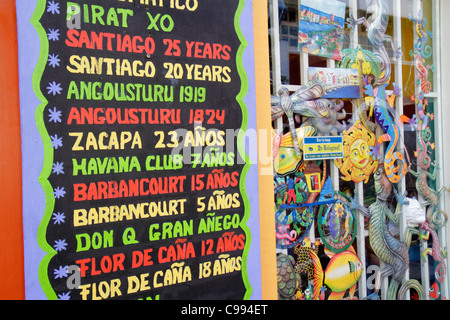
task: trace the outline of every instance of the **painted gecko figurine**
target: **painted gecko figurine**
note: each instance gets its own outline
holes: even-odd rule
[[[415,49],[420,52],[423,58],[425,59],[429,59],[432,55],[432,49],[430,45],[427,45],[428,39],[432,37],[432,36],[431,32],[427,31],[424,30],[424,27],[427,23],[426,17],[425,19],[423,15],[423,10],[421,9],[418,13],[418,17],[419,18],[415,19],[410,15],[408,20],[413,21],[416,23],[415,28],[417,34],[419,38],[419,41],[415,45]]]
[[[420,299],[423,299],[423,288],[417,280],[411,279],[402,284],[404,276],[409,267],[409,255],[408,250],[410,246],[412,234],[419,233],[418,230],[408,227],[405,231],[404,242],[392,236],[387,227],[387,219],[398,225],[398,214],[402,204],[404,204],[403,197],[396,194],[398,200],[398,204],[395,213],[391,211],[388,205],[388,198],[392,191],[392,185],[384,172],[383,165],[374,173],[374,181],[377,200],[368,209],[358,203],[355,196],[351,204],[351,208],[357,209],[363,214],[369,218],[369,241],[372,248],[377,257],[387,265],[378,275],[377,283],[380,283],[381,279],[392,276],[388,289],[387,296],[388,300],[404,299],[406,293],[409,289],[414,288],[418,292]]]
[[[387,84],[385,84],[377,87],[374,91],[376,95],[374,108],[376,121],[389,138],[384,139],[389,142],[385,154],[384,165],[387,177],[393,183],[397,183],[408,173],[408,166],[404,157],[401,153],[395,150],[400,140],[400,132],[399,127],[394,117],[389,112],[386,104],[387,104],[386,88]],[[376,150],[379,150],[379,145],[377,145]]]
[[[446,271],[447,270],[445,260],[447,254],[446,249],[441,248],[438,236],[435,230],[429,227],[428,223],[425,222],[420,225],[421,230],[419,236],[421,240],[429,240],[430,233],[432,237],[432,248],[427,248],[423,253],[423,259],[428,254],[432,256],[434,260],[438,262],[438,264],[435,270],[435,277],[438,282],[442,283],[445,277]]]
[[[421,89],[423,93],[428,94],[432,90],[432,86],[428,79],[429,70],[432,69],[433,71],[433,66],[429,65],[425,66],[425,59],[431,58],[432,54],[432,50],[431,46],[427,44],[429,37],[433,37],[432,36],[431,32],[427,31],[425,33],[424,27],[427,22],[423,15],[422,9],[417,19],[413,19],[410,15],[409,20],[414,21],[415,25],[415,29],[417,36],[417,41],[414,45],[414,53],[411,49],[410,55],[414,60],[414,64],[419,74],[421,85]]]
[[[428,147],[434,150],[435,144],[430,142],[431,136],[431,131],[428,125],[428,121],[434,119],[434,115],[427,113],[425,109],[428,104],[427,99],[424,97],[428,90],[428,73],[424,74],[422,69],[427,70],[430,68],[423,66],[423,55],[425,48],[426,39],[423,39],[423,35],[427,34],[423,30],[423,19],[419,17],[419,20],[414,20],[416,24],[416,31],[419,37],[419,41],[415,46],[416,52],[414,53],[415,65],[421,75],[420,77],[421,91],[417,97],[413,95],[412,99],[417,105],[418,123],[416,124],[417,132],[418,150],[416,151],[417,163],[418,168],[416,172],[409,168],[410,173],[417,177],[416,184],[416,189],[425,199],[424,206],[429,205],[427,209],[427,221],[431,228],[437,229],[443,227],[448,220],[448,214],[442,210],[438,209],[441,193],[446,190],[450,192],[450,189],[443,187],[437,191],[431,188],[428,183],[428,178],[436,180],[436,163],[432,163]],[[408,122],[413,125],[415,124],[415,119],[409,119],[403,115],[404,122]],[[432,165],[434,166],[433,173],[429,172]]]
[[[436,164],[432,162],[428,152],[428,146],[435,147],[429,141],[429,136],[431,133],[426,124],[429,115],[423,115],[424,113],[422,105],[422,102],[419,102],[418,111],[419,109],[419,117],[421,117],[417,126],[417,137],[419,149],[417,152],[417,162],[418,168],[417,172],[413,170],[409,166],[409,172],[417,178],[416,183],[416,190],[427,200],[421,204],[424,206],[429,205],[426,212],[427,221],[432,228],[440,228],[444,226],[448,220],[448,214],[442,210],[437,209],[440,200],[440,196],[443,191],[450,191],[450,190],[444,186],[440,190],[436,191],[429,186],[428,182],[428,178],[435,180],[436,178]],[[434,167],[433,173],[428,172],[432,164]]]

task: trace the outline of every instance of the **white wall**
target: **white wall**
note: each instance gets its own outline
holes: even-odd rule
[[[450,35],[450,20],[447,15],[450,11],[450,1],[446,0],[440,0],[440,11],[441,15],[440,24],[440,35],[439,39],[441,48],[440,52],[441,58],[441,84],[442,118],[436,120],[440,122],[443,133],[442,138],[443,141],[442,152],[443,159],[439,169],[443,170],[443,185],[450,187]],[[444,203],[443,210],[450,214],[450,193],[443,193],[442,198]],[[450,239],[450,221],[447,225],[447,239]],[[447,256],[447,267],[449,261]]]

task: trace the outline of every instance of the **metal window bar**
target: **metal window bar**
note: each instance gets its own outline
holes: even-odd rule
[[[437,147],[436,156],[437,161],[442,165],[444,162],[444,149],[443,128],[444,118],[442,115],[443,104],[442,104],[441,59],[441,52],[439,39],[441,39],[440,24],[441,26],[441,11],[440,7],[441,3],[440,0],[432,2],[433,18],[432,33],[435,40],[433,44],[435,71],[433,74],[434,78],[434,90],[436,90],[435,106],[436,118],[435,138]],[[445,279],[442,284],[440,289],[442,297],[449,297],[449,278],[447,272]],[[438,233],[440,242],[446,249],[448,241],[447,227],[443,227]],[[444,185],[444,170],[440,169],[437,176],[437,185],[438,189]],[[440,208],[446,208],[445,201],[446,197],[442,196],[440,200]],[[448,266],[449,260],[448,255],[445,260],[446,266]]]
[[[427,98],[434,99],[436,118],[436,158],[438,163],[442,163],[443,155],[442,149],[443,145],[442,116],[441,88],[440,51],[439,41],[434,41],[433,48],[435,72],[433,73],[434,79],[434,91],[427,94]],[[271,39],[272,86],[275,96],[282,85],[281,77],[280,40],[280,33],[278,13],[279,0],[269,0]],[[356,238],[357,254],[364,266],[362,274],[358,283],[358,295],[361,300],[366,298],[367,292],[367,286],[365,241],[368,233],[364,228],[364,216],[357,211],[357,233]],[[402,0],[393,0],[393,10],[392,14],[394,27],[394,43],[397,48],[402,46]],[[421,280],[426,300],[430,299],[429,292],[430,286],[429,281],[430,273],[427,255],[425,259],[421,256]],[[433,0],[433,39],[440,39],[440,0]],[[301,84],[308,83],[309,54],[300,52],[300,71]],[[393,62],[396,82],[402,87],[403,83],[403,63],[400,59]],[[332,179],[333,189],[339,191],[339,170],[332,161],[330,175]],[[357,48],[360,41],[358,28],[354,28],[350,35],[350,48]],[[355,192],[359,204],[364,205],[364,197],[363,182],[355,184]],[[400,239],[403,239],[408,224],[402,210],[399,221]],[[358,0],[348,0],[349,11],[358,18]],[[449,279],[447,275],[440,288],[442,297],[448,297]],[[416,18],[422,7],[422,0],[413,0],[413,14]],[[396,113],[397,117],[403,114],[403,99],[399,98],[396,101]],[[447,242],[446,227],[438,232],[441,244],[446,247]],[[282,118],[278,118],[274,124],[274,129],[281,134],[284,127]],[[381,285],[381,297],[385,299],[389,279],[384,279]],[[399,194],[404,194],[406,190],[406,182],[404,178],[398,185]],[[401,127],[401,140],[396,149],[404,155],[403,130]],[[437,187],[441,186],[444,179],[443,170],[438,170]],[[352,101],[355,120],[359,119],[356,102]],[[335,66],[335,60],[327,59],[327,67],[331,68]],[[291,91],[297,90],[300,86],[283,84]],[[421,241],[421,255],[428,245],[427,241]],[[315,239],[314,229],[312,227],[309,235],[310,239]],[[445,207],[445,197],[441,197],[441,207]],[[420,78],[415,69],[414,81]],[[404,281],[409,280],[409,271],[405,276]],[[298,11],[302,0],[297,0]],[[276,250],[280,252],[287,253],[287,250]],[[418,37],[414,31],[415,41]],[[446,265],[450,261],[447,256]],[[416,93],[420,90],[416,86]],[[411,28],[416,27],[411,24]]]
[[[393,3],[394,33],[394,44],[397,48],[402,46],[402,27],[401,23],[402,15],[402,7],[401,0],[395,0]],[[403,70],[402,59],[398,59],[397,61],[394,61],[395,65],[394,69],[396,82],[403,84]],[[407,226],[406,216],[403,211],[403,205],[402,207],[399,220],[400,239],[404,239]],[[400,135],[401,137],[396,149],[405,157],[404,142],[404,130],[403,125],[400,129]],[[404,113],[403,104],[403,98],[397,98],[396,101],[396,117],[398,118]],[[401,195],[405,194],[406,190],[406,184],[405,179],[402,179],[398,186],[398,191]],[[407,281],[409,278],[409,269],[405,274],[404,281]],[[407,298],[410,298],[408,292]]]
[[[425,299],[429,301],[429,290],[430,286],[429,281],[430,274],[429,269],[429,260],[428,256],[423,256],[424,251],[428,248],[428,241],[423,240],[420,244],[420,251],[421,257],[420,264],[421,276],[422,282],[421,280],[422,285],[425,295]],[[417,20],[419,13],[422,9],[422,2],[418,0],[414,0],[413,5],[413,17]],[[414,69],[415,91],[415,96],[417,97],[421,90],[420,84],[417,84],[416,81],[420,77],[418,70],[413,65]],[[414,42],[417,43],[418,37],[416,32],[414,32]],[[423,197],[419,196],[420,203],[423,203]],[[418,141],[416,141],[416,145],[418,146]],[[416,115],[417,113],[417,105],[416,107]]]

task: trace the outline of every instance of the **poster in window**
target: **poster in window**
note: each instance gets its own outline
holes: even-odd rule
[[[340,1],[334,0],[301,0],[299,15],[299,20],[298,49],[302,52],[320,56],[340,61],[342,60],[342,53],[344,36],[344,32],[346,8],[346,4]]]

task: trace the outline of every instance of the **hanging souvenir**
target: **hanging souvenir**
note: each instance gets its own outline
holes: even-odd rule
[[[446,262],[445,257],[446,259],[446,249],[441,248],[439,239],[437,234],[435,230],[430,227],[427,222],[423,222],[425,223],[420,224],[420,240],[429,240],[430,233],[432,237],[432,248],[427,248],[423,253],[423,259],[426,260],[425,258],[427,254],[433,257],[434,260],[438,263],[435,270],[435,277],[437,282],[441,283],[443,282],[447,271]]]
[[[380,142],[389,142],[386,148],[384,163],[387,176],[392,183],[398,183],[407,173],[408,167],[403,155],[399,152],[395,150],[400,138],[400,131],[394,113],[390,111],[388,105],[393,106],[395,97],[401,92],[398,87],[394,84],[394,96],[387,97],[386,88],[388,86],[391,76],[391,61],[384,44],[385,41],[390,41],[394,52],[394,59],[401,57],[401,49],[395,47],[392,38],[386,32],[389,22],[389,0],[372,0],[372,5],[375,9],[373,14],[368,20],[364,17],[357,19],[351,14],[347,21],[353,29],[359,24],[363,24],[367,29],[367,35],[373,49],[373,56],[379,61],[380,71],[377,81],[368,81],[368,74],[366,73],[365,93],[368,97],[366,99],[366,107],[362,113],[362,121],[368,125],[366,111],[369,104],[370,106],[370,115],[373,109],[377,122],[386,135]],[[358,50],[356,57],[358,64],[367,63],[365,56],[370,57],[372,56],[361,50]],[[379,145],[372,152],[374,156],[378,156]],[[360,69],[363,73],[369,70],[364,70],[364,65],[359,65]],[[373,65],[377,66],[378,64],[375,60]]]
[[[446,298],[444,297],[441,298],[441,294],[439,286],[437,282],[434,282],[432,286],[431,285],[429,292],[430,290],[430,300],[446,300]]]
[[[335,101],[327,99],[320,99],[327,93],[327,89],[322,81],[310,81],[291,95],[286,87],[281,88],[278,93],[279,97],[272,96],[271,101],[271,108],[272,122],[284,115],[287,116],[296,154],[300,159],[302,155],[295,125],[294,114],[301,115],[310,118],[303,123],[301,127],[307,127],[311,126],[316,130],[318,135],[336,135],[345,129],[345,125],[338,121],[346,118],[345,110],[341,111],[343,108],[343,103],[337,104]]]
[[[327,288],[332,291],[328,298],[330,300],[339,300],[343,298],[347,291],[349,291],[349,299],[354,299],[358,281],[363,271],[363,265],[351,246],[347,250],[337,254],[326,250],[325,253],[332,259],[327,263],[327,267],[324,271],[318,255],[318,249],[320,242],[316,241],[313,245],[309,238],[305,238],[302,243],[296,246],[294,250],[297,262],[294,268],[298,274],[307,278],[311,283],[305,291],[298,299],[305,300],[324,300]],[[308,299],[308,292],[310,296]]]
[[[295,146],[292,134],[289,132],[282,136],[278,145],[274,144],[274,150],[273,154],[274,158],[274,169],[277,175],[282,176],[297,172],[301,167],[303,160],[302,152],[303,138],[313,136],[316,134],[316,130],[311,126],[305,126],[296,129],[296,135],[299,140],[300,152],[300,156],[298,156],[295,150]],[[274,142],[277,142],[277,136],[274,137]]]
[[[303,241],[294,248],[294,252],[297,257],[297,262],[295,266],[295,271],[300,275],[306,276],[308,280],[313,281],[312,296],[312,300],[317,300],[321,292],[323,276],[322,266],[320,260],[318,256],[318,244],[320,243],[311,244],[310,239],[306,237]]]
[[[367,30],[367,37],[372,45],[374,55],[381,61],[381,72],[380,76],[377,80],[376,85],[382,85],[388,83],[391,76],[391,62],[388,53],[384,44],[386,41],[390,41],[394,54],[394,59],[401,57],[401,49],[395,47],[392,37],[386,34],[386,32],[389,22],[389,0],[371,0],[373,11],[372,15],[368,20],[364,17],[358,19],[358,18],[353,17],[351,11],[347,20],[350,26],[354,28],[359,24],[363,24]]]
[[[307,201],[310,195],[307,184],[305,178],[305,174],[302,172],[297,172],[294,174],[292,174],[281,177],[275,174],[274,184],[274,188],[275,202],[279,208],[285,209],[291,207],[284,205],[294,204],[294,208],[296,207],[295,204],[301,204]]]
[[[358,204],[353,200],[352,207],[357,208],[363,214],[369,218],[369,241],[372,249],[379,259],[386,265],[380,274],[382,278],[393,276],[390,280],[387,292],[387,300],[403,300],[408,290],[413,289],[417,292],[420,299],[423,300],[423,290],[421,285],[417,280],[413,279],[403,282],[409,263],[409,249],[413,232],[414,234],[419,232],[413,228],[407,227],[405,231],[404,242],[393,236],[388,230],[387,220],[391,221],[394,225],[398,225],[399,213],[404,198],[396,194],[397,196],[397,206],[395,212],[392,212],[387,201],[393,189],[392,185],[384,171],[384,167],[380,166],[374,175],[374,182],[377,199],[368,209]]]
[[[314,104],[316,99],[320,98],[326,93],[326,89],[323,83],[318,81],[315,81],[303,86],[291,95],[286,87],[281,88],[278,93],[279,97],[272,96],[271,101],[271,107],[272,121],[274,121],[285,114],[289,122],[289,126],[297,156],[301,158],[300,146],[297,135],[294,118],[294,113],[298,113],[297,108],[298,106],[308,102]]]
[[[315,80],[323,81],[327,89],[327,93],[322,97],[328,99],[353,98],[358,99],[360,96],[360,92],[359,69],[328,68],[310,67],[308,69],[308,77],[310,81]]]
[[[294,267],[296,262],[292,256],[281,253],[277,255],[277,276],[278,298],[281,300],[294,300],[296,292],[301,283],[301,278],[297,272],[295,272]]]
[[[298,47],[299,51],[307,53],[337,60],[341,60],[343,56],[341,52],[343,45],[346,5],[344,2],[333,0],[301,0],[299,16],[299,40]]]
[[[305,175],[301,172],[283,177],[276,176],[274,182],[274,187],[275,201],[277,205],[275,217],[276,221],[276,244],[277,248],[282,249],[292,248],[303,240],[308,233],[314,220],[314,215],[312,210],[308,207],[301,206],[301,203],[306,202],[310,195],[305,179]]]
[[[356,236],[356,217],[354,211],[347,206],[349,201],[343,193],[339,192],[334,196],[335,202],[328,205],[321,205],[318,218],[318,230],[321,238],[326,248],[336,253],[342,252],[348,249],[352,244]]]
[[[312,193],[320,193],[322,186],[321,182],[320,173],[313,173],[311,174],[305,174],[308,187],[308,190]]]
[[[378,161],[372,157],[371,153],[377,143],[375,134],[367,130],[361,121],[357,121],[350,129],[344,132],[344,159],[335,159],[335,163],[344,177],[341,178],[345,181],[353,180],[356,183],[363,182],[367,183],[370,177],[376,170],[378,166]]]
[[[403,122],[411,124],[416,129],[417,135],[418,148],[415,154],[417,161],[417,172],[409,168],[409,172],[417,178],[416,183],[416,188],[419,194],[425,199],[428,206],[426,210],[426,217],[429,227],[436,229],[444,227],[448,220],[448,214],[444,211],[438,208],[442,192],[450,190],[444,186],[437,191],[429,185],[428,179],[436,180],[436,162],[433,163],[429,153],[435,148],[435,144],[431,142],[432,135],[428,123],[434,120],[434,114],[427,113],[428,101],[425,96],[431,89],[431,85],[428,79],[428,70],[433,68],[430,66],[425,66],[425,59],[430,58],[432,54],[432,49],[427,42],[432,33],[423,31],[425,23],[422,10],[419,14],[418,19],[412,19],[415,23],[415,28],[417,35],[417,42],[415,45],[415,50],[411,55],[414,60],[415,67],[419,74],[419,85],[420,91],[418,95],[413,95],[411,100],[417,104],[417,117],[410,119],[405,116],[402,117]],[[429,172],[432,166],[434,172]]]
[[[400,140],[400,129],[398,123],[399,123],[392,112],[390,112],[386,104],[387,98],[385,89],[387,85],[387,84],[379,86],[377,91],[374,95],[375,99],[375,108],[374,106],[376,120],[379,125],[388,136],[387,140],[389,145],[386,147],[384,163],[385,171],[388,178],[392,183],[398,183],[406,174],[408,170],[408,165],[405,158],[402,153],[395,150]]]
[[[338,104],[336,100],[321,99],[311,103],[306,103],[295,108],[295,112],[300,115],[304,116],[308,118],[301,126],[313,126],[317,131],[317,135],[322,136],[335,136],[344,131],[346,126],[344,122],[338,122],[345,119],[347,115],[344,108],[344,104],[342,100]]]
[[[375,86],[381,74],[381,64],[375,54],[370,51],[363,49],[360,46],[355,49],[343,49],[344,56],[343,60],[337,66],[341,68],[354,69],[360,70],[362,76],[365,81],[365,85],[371,84]]]
[[[309,208],[304,208],[300,209],[287,209],[283,211],[276,211],[276,247],[279,249],[287,249],[292,248],[302,242],[309,232],[314,220],[314,212]],[[285,223],[291,219],[293,223]]]
[[[338,253],[332,252],[325,250],[326,254],[331,258],[324,272],[318,275],[320,285],[321,282],[332,291],[328,299],[329,300],[342,300],[348,289],[349,291],[349,299],[356,299],[355,294],[358,282],[364,268],[353,247],[349,246],[348,250]]]

